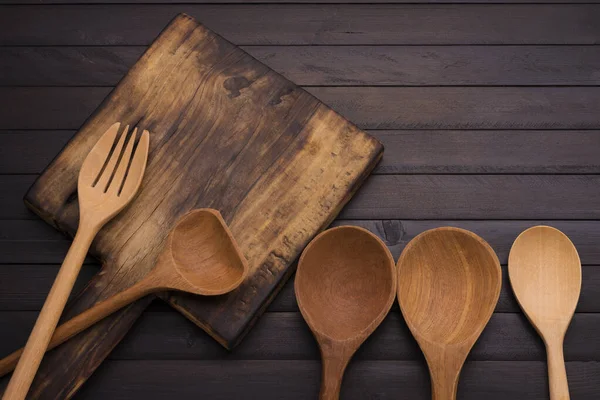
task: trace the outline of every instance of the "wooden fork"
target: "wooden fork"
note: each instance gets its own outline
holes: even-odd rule
[[[115,123],[104,134],[93,148],[84,161],[78,177],[78,193],[80,217],[77,233],[61,267],[25,347],[23,354],[3,396],[3,400],[19,400],[25,398],[64,308],[92,241],[101,227],[125,207],[133,198],[140,186],[146,165],[149,143],[149,132],[144,130],[134,152],[137,128],[134,129],[123,151],[129,128],[128,124],[116,144],[120,123]]]

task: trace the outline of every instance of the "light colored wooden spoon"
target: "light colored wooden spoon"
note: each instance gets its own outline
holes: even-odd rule
[[[554,228],[547,226],[536,226],[523,231],[514,242],[510,252],[508,265],[509,277],[514,292],[520,306],[529,320],[538,332],[544,341],[547,353],[550,394],[551,400],[569,400],[569,391],[563,353],[563,340],[574,313],[580,295],[582,278],[581,271],[581,263],[576,248],[566,235]]]
[[[130,136],[128,124],[117,141],[120,123],[115,123],[108,129],[94,146],[83,162],[79,175],[77,189],[80,215],[77,233],[60,269],[28,340],[24,352],[3,396],[4,400],[17,400],[24,399],[28,392],[72,289],[88,250],[98,231],[133,199],[140,186],[145,170],[149,146],[149,132],[144,130],[137,145],[135,147],[137,127]]]
[[[401,310],[408,326],[425,356],[431,376],[432,396],[434,400],[455,400],[460,372],[468,354],[491,317],[498,300],[502,281],[500,263],[494,251],[483,239],[471,232],[454,227],[443,227],[423,232],[408,243],[398,262],[398,298]]]
[[[382,321],[389,311],[394,300],[396,288],[396,278],[394,262],[391,254],[383,242],[376,236],[364,229],[351,226],[342,226],[325,231],[316,237],[305,249],[299,261],[295,283],[295,290],[299,307],[302,314],[319,344],[323,363],[320,400],[338,400],[344,371],[353,354]]]
[[[149,294],[169,290],[177,290],[207,296],[224,294],[237,288],[248,274],[248,265],[223,219],[218,211],[211,209],[197,209],[186,214],[180,219],[167,238],[165,246],[158,258],[156,266],[144,279],[128,289],[100,303],[58,327],[47,349],[52,349],[97,322],[138,299]],[[18,350],[0,361],[0,376],[10,372],[19,359],[22,351]]]

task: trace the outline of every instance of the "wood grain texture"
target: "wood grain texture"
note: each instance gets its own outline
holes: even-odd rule
[[[300,86],[329,85],[341,86],[364,85],[443,86],[463,85],[467,86],[512,85],[540,86],[545,85],[577,85],[584,86],[600,84],[600,47],[590,46],[427,46],[244,46],[242,49]],[[143,53],[145,46],[77,46],[73,47],[45,46],[41,47],[0,47],[0,85],[9,86],[114,86]]]
[[[0,12],[0,45],[148,45],[173,16],[182,11],[196,17],[208,27],[238,45],[367,44],[389,45],[408,44],[596,44],[600,41],[600,27],[595,23],[600,16],[600,5],[588,4],[524,5],[481,4],[459,5],[367,4],[345,5],[294,4],[282,5],[273,4],[141,5],[93,5],[3,6]]]
[[[381,157],[382,147],[377,141],[360,131],[307,93],[185,15],[180,15],[172,22],[36,182],[26,196],[26,202],[39,214],[62,231],[73,233],[78,218],[74,190],[75,179],[82,157],[104,129],[115,120],[138,125],[153,132],[150,159],[143,187],[135,203],[100,232],[90,251],[104,261],[103,271],[95,277],[67,314],[68,318],[134,283],[152,267],[169,229],[181,215],[193,208],[206,207],[219,209],[250,264],[250,275],[239,289],[227,295],[203,299],[171,295],[168,301],[227,347],[237,344],[291,272],[290,265],[313,235],[328,225]],[[33,388],[32,396],[70,397],[124,334],[150,300],[145,298],[110,317],[49,355]]]
[[[299,3],[322,4],[332,4],[341,3],[345,4],[360,3],[364,3],[364,0],[24,0],[20,1],[14,0],[0,0],[0,4],[101,4],[153,4],[188,3],[197,4],[208,3],[212,4],[251,3]],[[383,4],[387,3],[398,4],[408,3],[413,4],[442,4],[447,3],[451,4],[456,3],[476,4],[499,3],[497,0],[397,0],[375,0],[370,3],[377,4]],[[527,3],[525,4],[539,3],[543,4],[562,3],[566,2],[563,0],[504,0],[500,3],[512,4]],[[598,3],[598,0],[574,0],[569,3]]]
[[[600,129],[600,118],[596,112],[600,105],[600,87],[371,87],[311,87],[306,90],[364,129]],[[77,129],[110,92],[110,88],[98,87],[1,87],[0,92],[0,102],[9,106],[0,109],[0,129]]]
[[[441,227],[423,232],[408,243],[397,262],[398,284],[398,302],[405,321],[426,358],[431,380],[432,400],[456,400],[460,374],[468,354],[486,326],[497,304],[502,284],[502,275],[499,261],[494,251],[484,239],[469,231],[453,227]]]
[[[511,248],[508,267],[511,285],[518,301],[524,313],[543,339],[547,350],[550,400],[569,400],[569,388],[563,352],[565,335],[575,311],[580,295],[582,283],[582,272],[580,259],[575,247],[566,235],[555,228],[544,226],[535,226],[521,233]]]
[[[248,264],[219,212],[213,209],[194,209],[181,218],[169,234],[154,267],[147,275],[130,287],[99,303],[48,332],[48,339],[45,348],[38,347],[39,361],[44,353],[58,346],[117,311],[146,296],[157,293],[172,290],[204,296],[216,296],[228,293],[239,287],[248,275]],[[16,382],[23,387],[32,380],[34,372],[29,381],[14,380],[18,375],[20,366],[25,365],[31,371],[32,362],[27,360],[30,339],[26,347],[15,351],[0,361],[0,376],[8,373],[17,365],[10,383]],[[40,315],[44,314],[47,307],[45,303]],[[27,390],[22,389],[24,398]]]
[[[91,245],[100,229],[126,207],[137,194],[142,182],[147,163],[149,144],[149,132],[132,126],[129,132],[129,124],[121,128],[121,122],[113,122],[108,129],[101,134],[89,152],[87,152],[78,172],[76,172],[79,221],[73,241],[60,268],[26,344],[18,361],[14,358],[16,366],[2,398],[6,400],[24,400],[28,393],[68,300]]]
[[[566,233],[576,245],[584,265],[600,265],[600,249],[597,245],[600,240],[600,222],[595,220],[586,221],[550,220],[483,220],[477,221],[441,220],[347,220],[338,219],[333,222],[333,226],[347,224],[364,227],[379,236],[387,244],[395,259],[399,256],[406,243],[418,234],[426,230],[441,226],[453,226],[470,230],[485,238],[495,250],[502,264],[506,265],[510,248],[514,240],[523,230],[536,225],[551,225]],[[39,220],[0,220],[0,248],[4,263],[23,264],[56,264],[61,262],[70,242],[60,234]]]
[[[317,398],[319,377],[317,361],[271,361],[226,361],[218,362],[178,361],[117,361],[107,363],[92,379],[90,383],[81,393],[81,399],[129,399],[133,398],[162,399],[175,396],[179,399],[197,399],[199,395],[221,400],[232,399],[254,399],[257,392],[264,399],[280,399],[283,392],[289,400]],[[487,399],[502,400],[509,398],[517,400],[548,400],[544,362],[472,362],[465,365],[458,394],[460,399],[471,400]],[[422,363],[397,361],[361,361],[349,367],[346,383],[342,388],[342,398],[359,400],[366,397],[426,399],[430,396],[426,371]],[[575,384],[573,388],[573,399],[584,400],[596,398],[600,367],[599,362],[572,362],[567,365],[568,372]]]
[[[130,332],[107,358],[114,360],[289,360],[320,360],[320,353],[311,332],[299,312],[267,312],[234,352],[229,352],[180,314],[168,310],[157,300],[149,307]],[[542,341],[522,313],[495,313],[468,357],[472,361],[545,361],[545,349]],[[352,360],[396,360],[411,361],[422,360],[422,355],[400,313],[395,311],[389,314],[380,326],[355,354]],[[600,324],[600,316],[596,313],[577,313],[567,334],[565,344],[565,357],[567,361],[593,361],[598,359],[600,351],[600,339],[597,334]],[[34,324],[35,312],[15,311],[11,312],[1,311],[0,323],[13,324],[14,329],[0,331],[0,355],[4,356],[23,344],[23,334]]]
[[[371,177],[362,189],[340,214],[341,219],[430,219],[434,220],[451,219],[575,219],[591,220],[600,218],[596,199],[600,193],[600,175],[377,175]],[[0,185],[8,189],[0,194],[0,219],[32,219],[36,217],[21,202],[21,194],[35,180],[35,176],[22,176],[0,175]]]
[[[322,357],[322,374],[319,398],[323,400],[335,400],[339,399],[344,372],[350,360],[356,351],[375,330],[387,315],[396,297],[396,271],[394,259],[383,241],[371,232],[363,228],[352,226],[341,226],[322,232],[309,243],[299,259],[295,282],[295,290],[300,311],[318,343]]]
[[[57,264],[5,264],[0,266],[0,311],[23,310],[39,310],[58,268]],[[600,268],[596,265],[587,265],[582,268],[583,279],[581,296],[576,311],[584,313],[600,313]],[[268,311],[277,312],[283,312],[298,311],[295,295],[291,284],[286,284],[280,293],[268,307]],[[509,285],[504,285],[501,290],[500,297],[496,311],[504,313],[511,312],[520,312]],[[99,266],[95,264],[85,264],[76,288],[84,289],[85,283],[97,272]],[[508,282],[507,270],[503,266],[503,281]],[[398,311],[398,307],[394,305],[393,310]]]
[[[379,140],[388,151],[374,170],[372,174],[523,174],[600,174],[600,160],[597,156],[597,150],[600,146],[600,132],[592,130],[388,130],[370,130],[369,134]],[[0,174],[40,174],[76,132],[67,130],[24,130],[20,131],[0,131]]]

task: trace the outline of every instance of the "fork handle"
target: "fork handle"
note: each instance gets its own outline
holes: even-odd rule
[[[81,224],[55,280],[28,340],[19,362],[3,396],[3,400],[18,400],[25,399],[30,387],[68,299],[92,241],[98,230],[94,227]]]

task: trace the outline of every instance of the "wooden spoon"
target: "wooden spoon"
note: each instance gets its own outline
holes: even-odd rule
[[[501,285],[501,270],[499,261],[494,251],[483,239],[471,232],[454,227],[443,227],[426,231],[417,236],[407,245],[398,262],[398,298],[401,310],[408,326],[424,354],[430,371],[432,387],[432,399],[437,400],[452,400],[456,398],[459,375],[467,355],[488,322],[498,301]]]
[[[158,258],[156,266],[144,279],[128,289],[96,305],[57,328],[48,346],[48,350],[55,347],[123,307],[149,294],[169,290],[177,290],[205,296],[219,295],[232,291],[242,283],[248,272],[248,265],[223,219],[218,211],[210,209],[199,209],[190,212],[180,219],[167,238],[165,246]],[[0,376],[10,372],[19,360],[22,350],[18,350],[0,361]]]
[[[347,226],[341,226],[321,233],[306,247],[299,261],[295,284],[295,290],[300,311],[313,333],[320,346],[323,364],[320,400],[338,400],[344,371],[353,354],[382,321],[389,311],[394,300],[396,287],[396,277],[393,258],[386,246],[377,236],[362,228]]]
[[[569,400],[569,391],[563,353],[563,340],[575,310],[580,295],[582,278],[580,260],[576,248],[566,235],[554,228],[546,226],[535,226],[524,231],[517,237],[510,251],[508,267],[511,285],[520,306],[545,343],[547,352],[550,393],[551,400]]]

